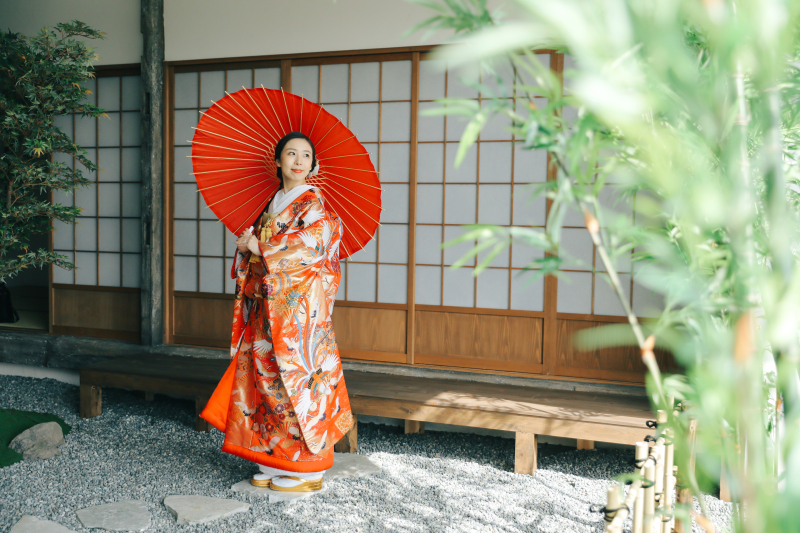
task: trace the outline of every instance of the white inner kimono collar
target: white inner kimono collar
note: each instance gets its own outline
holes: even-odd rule
[[[294,202],[300,195],[314,187],[315,186],[306,184],[297,186],[292,189],[287,193],[282,189],[278,191],[269,205],[268,210],[269,213],[280,213]]]

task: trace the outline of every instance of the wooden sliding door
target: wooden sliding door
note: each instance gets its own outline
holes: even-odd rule
[[[79,207],[82,211],[73,226],[55,221],[52,242],[53,250],[68,257],[78,269],[70,271],[51,266],[50,311],[51,333],[119,339],[136,342],[140,341],[141,219],[141,134],[140,108],[141,100],[139,66],[97,68],[97,78],[86,83],[89,101],[106,110],[106,117],[86,118],[76,115],[58,116],[57,125],[87,151],[87,157],[99,166],[99,171],[90,173],[71,157],[55,153],[54,160],[73,168],[80,168],[92,183],[87,187],[77,189],[74,194],[53,191],[53,200],[57,203]]]

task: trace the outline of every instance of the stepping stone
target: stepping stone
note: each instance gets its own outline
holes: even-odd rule
[[[24,515],[11,529],[8,533],[75,533],[74,531],[54,522],[45,520],[41,520],[35,517],[28,515]]]
[[[363,477],[379,473],[381,468],[367,457],[363,455],[344,453],[334,453],[334,466],[325,473],[322,491],[310,492],[299,492],[277,491],[267,488],[256,487],[251,484],[249,479],[240,482],[232,486],[232,490],[253,496],[269,498],[269,503],[282,502],[308,498],[327,491],[327,481],[335,479],[351,477]]]
[[[111,531],[144,531],[151,525],[151,516],[144,501],[136,500],[130,500],[85,508],[76,512],[78,518],[85,528],[99,528]]]
[[[334,463],[331,469],[325,473],[324,478],[327,480],[349,477],[363,477],[376,474],[380,472],[381,468],[366,456],[362,455],[347,453],[334,453]]]
[[[177,518],[177,524],[202,524],[237,513],[246,511],[250,508],[250,504],[231,499],[225,499],[191,495],[173,495],[165,498],[163,504]]]

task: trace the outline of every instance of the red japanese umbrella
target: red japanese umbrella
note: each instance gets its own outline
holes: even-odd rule
[[[287,132],[300,131],[314,142],[319,167],[317,173],[307,178],[307,183],[321,189],[325,198],[327,208],[339,216],[343,225],[343,234],[339,257],[348,257],[364,247],[373,236],[379,224],[381,208],[381,191],[379,179],[367,151],[352,132],[335,117],[320,106],[292,93],[262,88],[244,89],[224,97],[203,113],[192,140],[193,173],[207,205],[232,233],[238,235],[254,221],[281,186],[276,171],[274,152],[277,143]]]

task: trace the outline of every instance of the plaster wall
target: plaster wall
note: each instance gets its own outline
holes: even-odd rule
[[[140,63],[142,52],[142,36],[140,32],[140,2],[136,0],[0,0],[0,30],[17,32],[29,36],[35,35],[44,27],[50,28],[57,23],[79,20],[98,30],[106,33],[106,39],[89,41],[99,57],[97,65],[107,65]]]
[[[284,0],[238,0],[234,3],[226,3],[223,9],[217,0],[165,0],[165,40],[167,61],[268,55],[397,47],[441,43],[442,36],[422,41],[422,33],[404,39],[403,33],[419,22],[431,16],[432,11],[403,0]]]
[[[404,39],[403,33],[432,14],[431,10],[400,0],[240,0],[223,4],[216,0],[164,0],[165,38],[166,60],[171,61],[363,49],[387,48],[442,43],[445,35],[435,35],[423,41],[421,32]],[[62,21],[80,20],[107,34],[105,40],[91,42],[99,57],[98,65],[139,63],[141,59],[140,4],[139,0],[0,0],[0,30],[19,32],[29,36]]]

